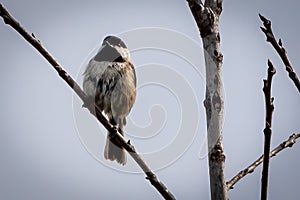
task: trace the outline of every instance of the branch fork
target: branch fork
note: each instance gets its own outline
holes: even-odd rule
[[[300,83],[299,79],[297,75],[294,71],[292,66],[287,56],[287,54],[285,49],[283,46],[281,39],[277,40],[279,41],[277,42],[273,33],[271,25],[271,21],[259,14],[259,16],[262,22],[264,27],[260,27],[261,29],[264,33],[266,37],[267,42],[269,42],[274,48],[280,57],[286,68],[286,72],[287,71],[290,78],[294,83],[300,94]]]
[[[205,5],[199,0],[187,0],[188,3],[198,27],[201,37],[203,38],[213,33],[213,29],[215,24],[215,21],[217,21],[217,17],[221,14],[222,8],[222,2],[217,5],[219,6],[216,6],[210,5],[209,1],[205,1]]]

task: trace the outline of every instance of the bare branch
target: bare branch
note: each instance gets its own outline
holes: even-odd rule
[[[244,177],[249,174],[253,172],[263,161],[263,155],[261,155],[261,156],[246,168],[238,173],[238,174],[234,176],[231,180],[226,183],[227,185],[228,190],[235,188],[233,186]],[[297,138],[299,138],[300,137],[300,133],[296,134],[292,134],[287,140],[283,142],[271,151],[270,156],[270,158],[275,156],[280,152],[288,147],[292,147],[296,142]]]
[[[261,183],[262,181],[261,188],[261,200],[267,200],[268,180],[269,171],[270,151],[271,138],[272,132],[271,128],[272,124],[272,116],[274,109],[274,105],[273,103],[274,99],[271,95],[271,89],[272,79],[276,71],[272,64],[270,60],[268,60],[268,73],[267,78],[268,79],[264,80],[264,84],[263,91],[265,96],[266,116],[264,134],[264,150],[263,165],[262,176]]]
[[[260,18],[263,23],[264,27],[260,27],[263,32],[264,32],[266,36],[266,40],[271,43],[271,44],[277,52],[278,53],[286,68],[287,73],[288,71],[289,76],[294,83],[297,88],[299,93],[300,93],[300,82],[298,78],[296,73],[294,71],[292,66],[289,61],[285,48],[283,47],[281,39],[280,38],[277,44],[277,42],[274,35],[272,31],[271,22],[270,20],[259,14],[259,16]]]
[[[226,200],[228,199],[224,173],[225,163],[225,157],[223,147],[222,130],[224,106],[222,76],[222,66],[223,56],[220,50],[219,19],[222,9],[222,0],[205,0],[204,6],[200,0],[187,0],[192,13],[201,35],[203,44],[206,70],[206,96],[204,101],[204,105],[206,110],[207,133],[209,156],[208,155],[209,163],[210,189],[211,193],[211,200]]]
[[[50,54],[42,45],[40,41],[36,39],[33,33],[31,34],[27,33],[25,29],[15,20],[3,6],[0,2],[0,14],[6,24],[10,25],[14,29],[40,53],[52,66],[58,73],[61,78],[67,83],[80,98],[84,103],[90,111],[112,135],[121,145],[132,157],[142,169],[146,175],[146,179],[149,180],[152,185],[156,188],[165,199],[176,199],[173,195],[166,187],[163,183],[158,180],[156,176],[148,166],[132,145],[124,139],[120,133],[115,129],[113,127],[102,114],[100,110],[96,104],[89,105],[87,96],[80,87],[72,78],[61,66]]]

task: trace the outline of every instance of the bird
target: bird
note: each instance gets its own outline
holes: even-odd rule
[[[124,127],[126,124],[126,119],[132,108],[136,98],[136,74],[134,66],[130,59],[130,53],[126,45],[119,37],[110,35],[105,37],[103,41],[100,49],[94,57],[89,61],[83,74],[83,90],[93,104],[94,103],[103,112],[107,115],[109,121],[114,128],[118,130],[121,135],[124,136]],[[112,134],[108,132],[104,152],[104,158],[108,160],[115,161],[125,166],[127,160],[125,151],[117,141],[111,136]]]

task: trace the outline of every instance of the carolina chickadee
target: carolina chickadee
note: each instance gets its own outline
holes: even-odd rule
[[[124,42],[119,38],[115,36],[107,36],[103,41],[102,46],[98,52],[89,62],[84,73],[83,88],[84,91],[108,117],[110,123],[117,128],[120,133],[124,136],[124,127],[126,124],[126,117],[129,113],[135,101],[136,95],[136,76],[134,67],[130,60],[129,50],[127,48]],[[104,153],[104,158],[112,161],[116,160],[119,164],[126,165],[126,159],[125,150],[112,138],[107,137]]]

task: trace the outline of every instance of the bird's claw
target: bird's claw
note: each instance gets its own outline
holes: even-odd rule
[[[114,137],[116,135],[118,131],[118,127],[117,126],[113,126],[112,129],[114,131],[110,132],[113,134]]]

